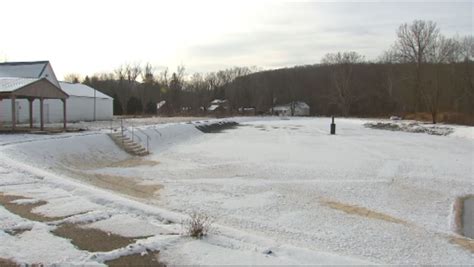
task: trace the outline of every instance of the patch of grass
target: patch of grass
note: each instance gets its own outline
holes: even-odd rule
[[[364,124],[365,127],[375,129],[395,131],[399,131],[413,133],[424,133],[432,135],[445,136],[451,134],[453,131],[453,129],[449,127],[439,126],[433,126],[435,125],[427,126],[416,122],[408,123],[394,123],[388,122],[390,123],[380,122],[370,122]]]
[[[346,213],[368,218],[381,220],[394,223],[403,224],[407,224],[405,221],[395,218],[389,215],[373,211],[366,208],[348,204],[338,202],[334,201],[322,201],[322,204],[331,208],[334,209],[342,211]]]
[[[134,254],[120,257],[116,259],[103,262],[106,264],[110,267],[131,266],[129,267],[135,266],[158,267],[162,267],[166,266],[165,264],[160,262],[159,259],[159,252],[150,252],[144,255],[138,254]]]
[[[109,167],[117,167],[126,168],[142,166],[148,166],[152,167],[158,165],[159,163],[158,161],[150,160],[146,160],[141,158],[133,157],[122,161],[115,162],[108,165],[106,166]]]
[[[224,130],[238,128],[236,127],[240,125],[236,122],[228,121],[222,121],[220,122],[208,124],[196,125],[195,127],[199,130],[204,133],[219,133],[223,131]]]
[[[451,235],[450,242],[458,245],[474,254],[474,240],[462,237],[452,236]]]
[[[15,267],[20,266],[20,265],[13,261],[12,260],[0,258],[0,266],[5,267]]]
[[[59,220],[66,218],[67,217],[50,217],[35,213],[32,212],[32,209],[46,204],[46,201],[39,201],[35,203],[21,204],[12,203],[13,201],[21,199],[29,199],[21,196],[10,195],[6,195],[0,192],[0,205],[4,206],[7,210],[19,216],[27,219],[36,221],[45,222]]]
[[[140,184],[140,180],[139,178],[105,174],[84,172],[80,171],[70,170],[68,171],[76,178],[87,182],[97,186],[127,195],[134,197],[141,198],[148,198],[155,197],[164,186],[157,184]]]
[[[129,238],[125,237],[111,233],[106,232],[97,229],[80,227],[79,225],[66,223],[61,225],[51,232],[57,236],[59,236],[71,240],[71,243],[77,247],[82,250],[86,250],[92,252],[105,251],[109,251],[123,247],[135,242],[137,239]]]
[[[9,229],[5,230],[5,232],[11,235],[16,236],[21,234],[27,231],[28,231],[32,230],[28,228],[24,228],[22,229]]]

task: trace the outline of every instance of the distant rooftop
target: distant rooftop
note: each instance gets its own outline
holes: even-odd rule
[[[25,86],[40,80],[39,78],[32,78],[4,77],[0,77],[0,92],[12,92]]]
[[[0,63],[0,77],[9,77],[30,78],[40,78],[50,61],[34,61],[32,62],[8,62]]]
[[[84,84],[78,83],[61,82],[63,81],[59,82],[61,89],[66,92],[69,96],[91,97],[94,97],[94,90],[95,92],[95,97],[98,98],[102,98],[111,99],[111,97],[99,91]]]

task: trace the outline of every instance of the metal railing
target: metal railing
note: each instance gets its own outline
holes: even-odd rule
[[[132,122],[128,122],[121,118],[120,123],[120,130],[122,138],[122,142],[124,142],[124,137],[127,137],[127,132],[129,133],[132,141],[134,142],[138,142],[142,144],[144,143],[142,137],[141,139],[140,135],[136,134],[137,131],[142,134],[146,137],[146,151],[149,152],[150,142],[151,142],[151,138],[146,132],[139,128],[135,126],[134,126]],[[113,128],[111,125],[111,129],[113,133]],[[124,124],[129,124],[129,126],[123,124],[126,123]]]
[[[139,132],[146,136],[146,149],[148,153],[149,151],[149,144],[151,140],[151,137],[147,134],[146,133],[146,132],[139,128],[136,128]]]

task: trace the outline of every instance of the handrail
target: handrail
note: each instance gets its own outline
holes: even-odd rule
[[[146,149],[148,153],[149,151],[149,147],[151,139],[151,138],[146,132],[139,128],[134,126],[132,122],[127,122],[131,125],[129,126],[124,126],[124,119],[121,119],[121,133],[122,137],[125,137],[127,132],[129,132],[131,134],[131,138],[135,143],[135,136],[139,143],[143,143],[143,139],[137,134],[135,134],[135,131],[137,131],[141,133],[145,136],[146,136]],[[156,130],[154,131],[158,132],[161,137],[161,133]]]
[[[162,135],[163,134],[156,129],[156,125],[155,127],[154,125],[153,130],[158,133],[161,138]]]
[[[135,128],[144,135],[145,135],[147,139],[146,144],[146,149],[148,153],[149,151],[149,143],[151,139],[151,138],[146,132],[139,128]]]

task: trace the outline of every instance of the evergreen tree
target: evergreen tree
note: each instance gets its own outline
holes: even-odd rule
[[[121,104],[117,94],[114,94],[113,99],[113,114],[116,115],[123,115],[123,112]]]
[[[143,113],[143,106],[141,101],[137,98],[132,96],[133,97],[130,97],[127,103],[127,114],[131,115],[135,115]]]
[[[153,102],[148,102],[146,106],[145,111],[146,114],[150,114],[154,115],[157,114],[157,108],[156,104],[152,103]]]

